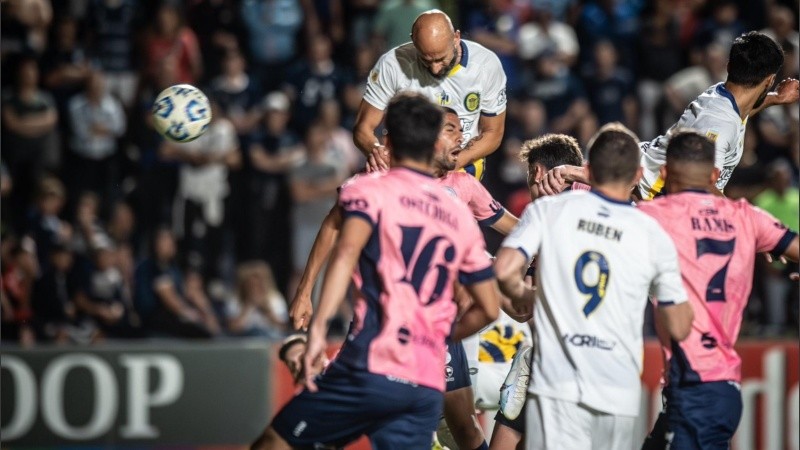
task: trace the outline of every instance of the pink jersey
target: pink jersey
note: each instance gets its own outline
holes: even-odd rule
[[[669,361],[666,378],[669,383],[686,383],[730,380],[739,381],[741,377],[741,360],[734,348],[740,329],[743,311],[751,291],[756,253],[769,251],[778,254],[782,254],[796,234],[788,230],[774,217],[742,200],[735,201],[699,191],[687,191],[676,194],[672,194],[639,204],[641,210],[655,218],[671,236],[678,250],[683,283],[694,310],[694,319],[690,336],[678,345],[662,346]]]
[[[449,192],[457,197],[468,206],[473,216],[481,226],[490,226],[497,222],[503,215],[505,210],[491,195],[481,183],[480,181],[473,176],[465,172],[450,172],[438,179],[439,183]]]
[[[373,224],[373,232],[361,254],[358,265],[361,280],[360,295],[356,301],[354,321],[348,337],[337,358],[337,362],[358,370],[364,370],[444,391],[445,338],[450,334],[457,310],[453,298],[453,282],[457,279],[466,285],[491,279],[494,275],[490,262],[485,255],[485,243],[473,216],[461,201],[447,194],[433,177],[400,166],[387,172],[363,175],[345,184],[340,192],[340,204],[343,208],[345,220],[356,216]]]

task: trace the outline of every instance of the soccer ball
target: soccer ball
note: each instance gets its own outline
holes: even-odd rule
[[[160,134],[173,141],[181,143],[193,141],[203,134],[208,127],[211,119],[211,110],[208,99],[204,93],[195,87],[187,84],[181,84],[169,87],[162,91],[157,97],[152,109],[154,127]]]

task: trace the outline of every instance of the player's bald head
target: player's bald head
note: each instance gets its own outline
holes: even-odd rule
[[[458,45],[460,41],[460,35],[454,28],[450,19],[444,12],[435,9],[424,12],[418,16],[413,25],[411,35],[412,41],[423,63],[435,77],[444,77],[455,65],[459,59]]]

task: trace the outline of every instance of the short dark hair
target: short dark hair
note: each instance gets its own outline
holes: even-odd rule
[[[595,183],[600,184],[615,182],[627,182],[633,179],[640,165],[638,139],[630,130],[618,123],[611,123],[602,127],[592,139],[588,149],[588,158],[591,174]]]
[[[385,125],[394,156],[399,159],[409,159],[420,162],[428,162],[433,158],[434,147],[441,129],[444,115],[442,109],[421,95],[412,93],[402,93],[395,96],[390,102],[386,111]]]
[[[735,39],[730,50],[729,56],[727,81],[744,86],[754,86],[763,81],[766,77],[776,74],[784,63],[784,53],[780,46],[770,37],[757,31],[752,31],[743,34]]]
[[[458,115],[457,111],[452,108],[445,106],[441,106],[442,111],[443,109],[443,114],[453,114],[457,116],[459,116]]]
[[[666,159],[667,163],[672,161],[681,162],[690,162],[714,165],[715,161],[715,144],[707,137],[694,130],[688,129],[680,130],[671,135],[666,151]]]
[[[583,164],[583,159],[580,147],[577,140],[574,137],[562,134],[547,134],[543,136],[525,141],[522,145],[519,156],[522,161],[526,163],[529,167],[537,164],[541,164],[548,170],[561,165],[568,165],[579,166]]]

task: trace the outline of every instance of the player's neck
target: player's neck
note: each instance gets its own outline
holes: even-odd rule
[[[703,185],[700,183],[691,183],[671,182],[666,188],[667,193],[677,193],[689,191],[697,191],[710,192],[711,186],[709,185]]]
[[[756,89],[739,85],[729,82],[725,82],[724,85],[725,89],[732,94],[739,112],[740,119],[743,120],[750,115],[756,102],[761,94],[758,89]]]
[[[402,159],[400,160],[396,160],[392,167],[400,167],[405,168],[435,176],[434,169],[430,164],[425,162],[421,162],[409,159]]]
[[[609,199],[622,202],[626,202],[630,200],[631,194],[631,189],[630,185],[618,183],[607,183],[609,184],[595,185],[593,189]]]

